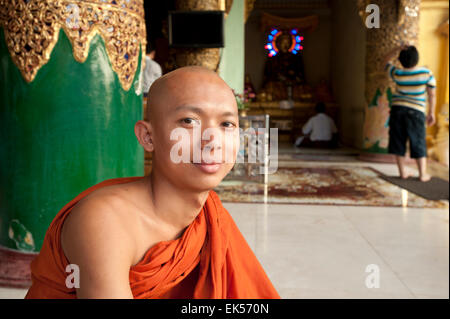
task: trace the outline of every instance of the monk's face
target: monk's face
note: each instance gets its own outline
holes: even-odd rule
[[[239,122],[236,101],[233,93],[223,80],[215,73],[201,68],[182,68],[168,74],[157,83],[155,87],[150,90],[149,99],[149,114],[151,137],[154,146],[153,159],[153,168],[163,175],[174,184],[187,190],[204,191],[216,187],[234,166],[239,145]]]

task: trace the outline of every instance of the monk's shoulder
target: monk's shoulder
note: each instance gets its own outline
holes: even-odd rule
[[[123,203],[119,195],[109,192],[102,191],[89,194],[93,196],[86,197],[75,205],[62,226],[60,239],[62,251],[70,264],[74,264],[78,266],[80,274],[80,286],[76,292],[78,298],[132,298],[132,293],[129,284],[129,270],[135,254],[135,243],[121,213]]]
[[[69,256],[74,251],[87,255],[91,252],[99,254],[110,251],[114,246],[120,246],[126,251],[130,251],[130,257],[134,254],[133,241],[131,236],[132,230],[128,229],[124,211],[127,204],[117,191],[113,189],[100,189],[95,191],[75,205],[65,220],[61,230],[61,242],[64,252],[69,252]]]
[[[107,226],[119,226],[120,223],[115,223],[118,219],[120,220],[126,206],[126,202],[118,189],[113,186],[109,186],[94,191],[78,202],[72,209],[65,223],[72,219],[76,219],[80,221],[91,221],[100,222],[106,220],[112,221]]]

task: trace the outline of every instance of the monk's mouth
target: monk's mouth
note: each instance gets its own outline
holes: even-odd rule
[[[193,164],[203,172],[206,173],[213,174],[211,173],[216,173],[221,167],[223,163],[207,163],[203,162],[201,163],[191,163]]]

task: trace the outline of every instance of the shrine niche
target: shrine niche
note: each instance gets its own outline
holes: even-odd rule
[[[267,59],[264,66],[264,73],[262,90],[258,93],[263,100],[272,101],[292,100],[299,101],[311,101],[314,95],[313,89],[306,83],[305,79],[303,55],[303,42],[305,33],[315,30],[318,23],[318,16],[310,16],[302,18],[283,18],[264,13],[261,15],[261,31],[267,34],[267,40],[265,46],[267,53]]]
[[[309,118],[315,114],[315,104],[320,101],[326,104],[327,114],[334,119],[338,119],[338,108],[332,96],[327,75],[320,71],[310,74],[311,64],[319,64],[322,58],[329,60],[329,56],[321,51],[319,55],[314,54],[314,50],[321,50],[316,41],[322,34],[326,36],[326,27],[315,33],[318,28],[319,20],[318,15],[308,15],[301,17],[292,17],[292,12],[283,11],[291,18],[280,17],[258,10],[248,26],[246,60],[246,73],[244,85],[244,95],[247,106],[246,115],[250,116],[269,115],[270,127],[277,129],[279,142],[286,142],[293,143],[298,135],[302,133],[302,128]],[[313,44],[310,48],[308,43]],[[256,50],[255,46],[260,46]]]
[[[299,88],[305,87],[304,67],[302,51],[303,47],[301,44],[303,37],[298,35],[297,29],[285,30],[278,30],[273,28],[268,37],[268,42],[265,47],[269,51],[267,60],[265,64],[264,71],[263,88],[269,92],[275,100],[295,99],[299,100],[302,92]]]

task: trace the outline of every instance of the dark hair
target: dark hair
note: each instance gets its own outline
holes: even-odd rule
[[[318,113],[324,113],[326,109],[326,107],[324,103],[322,102],[318,102],[315,107],[315,111]]]
[[[399,60],[403,67],[406,68],[411,68],[417,65],[419,59],[419,55],[417,50],[415,46],[410,46],[405,49],[402,50],[399,55]]]

